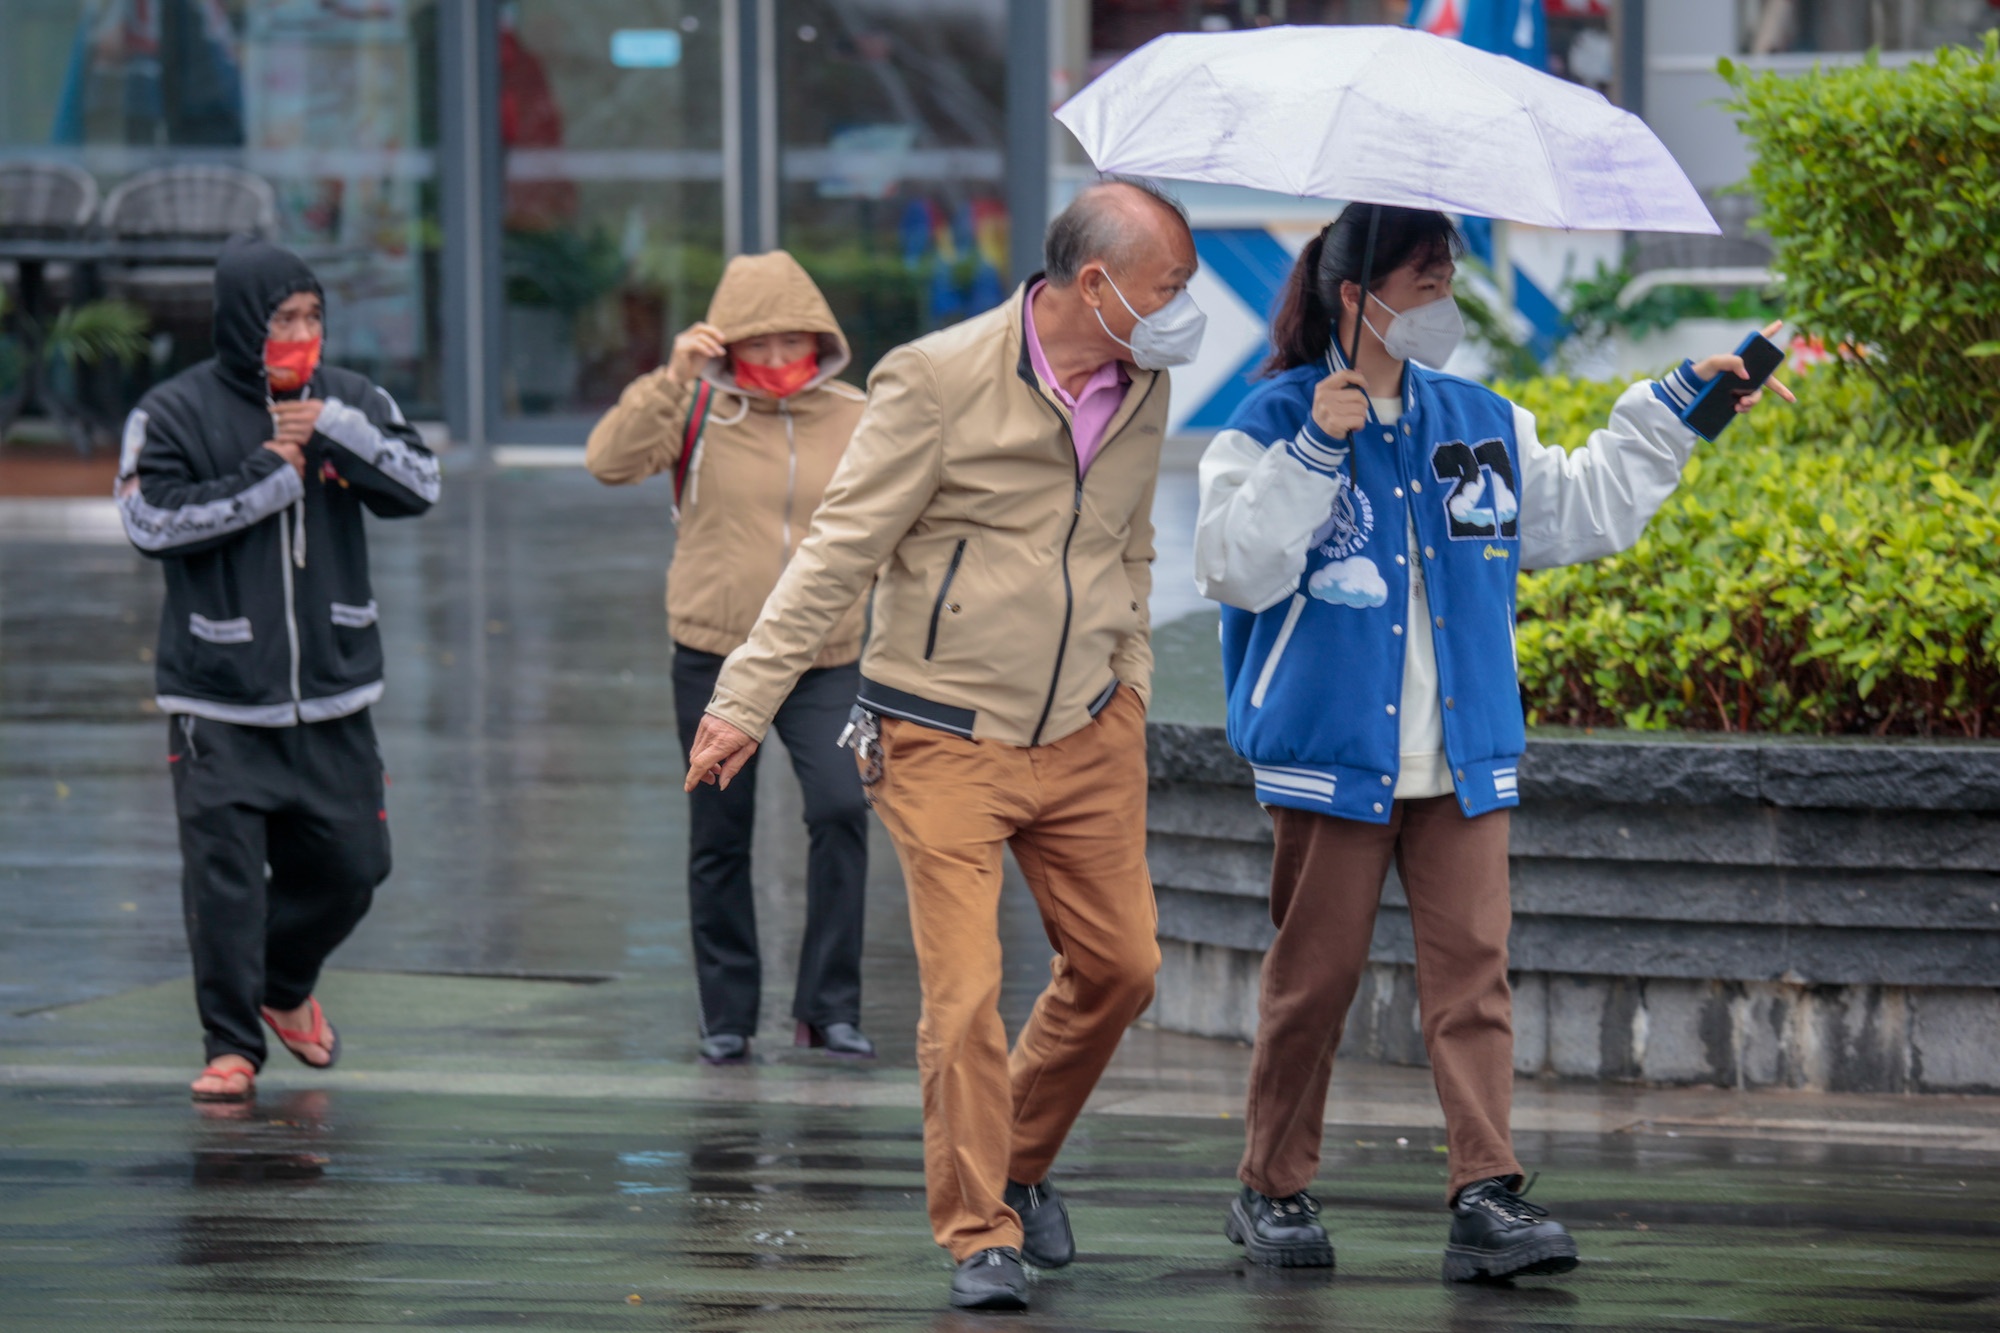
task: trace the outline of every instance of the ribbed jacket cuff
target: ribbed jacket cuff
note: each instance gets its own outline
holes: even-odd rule
[[[1691,361],[1685,359],[1680,366],[1652,384],[1652,391],[1657,398],[1678,416],[1683,417],[1701,391],[1712,381],[1697,374]]]
[[[1343,442],[1335,441],[1320,430],[1309,418],[1293,439],[1286,446],[1289,453],[1308,469],[1330,477],[1337,476],[1349,456],[1349,447]]]

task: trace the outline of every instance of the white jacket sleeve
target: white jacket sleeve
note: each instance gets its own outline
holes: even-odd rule
[[[1594,431],[1586,445],[1572,452],[1539,442],[1533,414],[1514,406],[1516,439],[1524,473],[1519,504],[1522,569],[1540,569],[1584,562],[1622,551],[1637,541],[1647,523],[1674,490],[1698,439],[1657,396],[1649,380],[1628,387],[1615,405],[1608,426]]]
[[[1336,497],[1347,483],[1345,443],[1328,440],[1309,421],[1293,440],[1272,442],[1268,447],[1239,430],[1220,431],[1205,451],[1199,466],[1199,505],[1194,544],[1195,582],[1204,597],[1258,613],[1292,595],[1305,568],[1313,535],[1330,515]]]

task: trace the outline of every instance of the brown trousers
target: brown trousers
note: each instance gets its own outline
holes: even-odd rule
[[[900,720],[883,721],[884,770],[873,797],[904,869],[922,996],[917,1048],[922,1094],[928,1207],[935,1237],[959,1261],[991,1246],[1020,1246],[1021,1221],[1003,1199],[1006,1182],[1040,1183],[1126,1029],[1150,1003],[1159,960],[1153,892],[1145,858],[1146,760],[1143,702],[1123,688],[1091,725],[1054,743],[1030,749],[970,739]],[[1052,948],[1051,977],[1009,1054],[998,1005],[1003,963],[997,925],[1004,844],[1010,845],[1036,900]]]
[[[1320,1165],[1324,1114],[1335,1050],[1367,960],[1378,901],[1392,854],[1405,890],[1413,926],[1422,1033],[1445,1118],[1449,1167],[1448,1202],[1469,1182],[1521,1172],[1511,1147],[1512,1031],[1506,952],[1509,932],[1508,810],[1465,818],[1453,797],[1395,802],[1388,825],[1364,823],[1288,808],[1271,809],[1276,838],[1270,908],[1279,933],[1264,960],[1240,1180],[1260,1193],[1280,1198],[1307,1188]]]

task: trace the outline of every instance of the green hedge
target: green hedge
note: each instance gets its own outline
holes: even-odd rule
[[[2000,482],[1965,467],[1962,452],[1919,449],[1870,425],[1882,416],[1881,389],[1828,368],[1801,376],[1796,409],[1770,400],[1696,452],[1680,487],[1632,550],[1599,562],[1526,576],[1521,585],[1519,653],[1523,697],[1531,723],[1800,733],[1983,736],[2000,734]],[[1621,386],[1545,377],[1494,386],[1536,414],[1542,439],[1574,448],[1605,422]]]
[[[1748,187],[1760,200],[1759,223],[1773,238],[1789,316],[1806,332],[1868,350],[1862,361],[1907,427],[1992,453],[2000,414],[2000,127],[2000,33],[1988,32],[1979,47],[1946,47],[1931,60],[1893,69],[1878,66],[1872,53],[1865,64],[1788,76],[1750,71],[1722,60],[1721,72],[1737,93],[1731,105],[1753,148]]]

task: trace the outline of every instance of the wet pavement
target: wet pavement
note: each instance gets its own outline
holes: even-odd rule
[[[771,960],[758,1065],[720,1072],[695,1066],[680,865],[684,838],[660,596],[670,533],[663,487],[606,491],[575,472],[457,473],[431,519],[373,529],[391,689],[376,714],[389,764],[397,871],[321,991],[349,1046],[333,1076],[273,1063],[254,1113],[199,1117],[184,1099],[199,1053],[181,933],[164,721],[149,711],[158,572],[117,543],[41,540],[0,527],[0,1328],[649,1327],[707,1329],[986,1328],[997,1322],[941,1312],[948,1270],[924,1223],[913,1047],[915,971],[892,857],[877,838],[864,1021],[883,1049],[874,1064],[839,1064],[789,1047],[789,975],[798,915],[782,874],[765,874],[759,900]],[[1010,1326],[1041,1329],[1996,1328],[2000,1313],[2000,1108],[1977,1099],[1826,1097],[1520,1084],[1521,1155],[1546,1173],[1534,1194],[1578,1230],[1585,1266],[1568,1280],[1469,1291],[1440,1285],[1442,1142],[1424,1071],[1348,1065],[1339,1071],[1322,1194],[1341,1263],[1333,1276],[1250,1271],[1219,1232],[1238,1150],[1243,1048],[1137,1030],[1056,1169],[1072,1200],[1082,1259],[1036,1281],[1036,1311]],[[1161,717],[1214,718],[1213,619],[1184,587],[1192,474],[1162,486]],[[1046,972],[1046,946],[1024,893],[1003,902],[1009,1023],[1019,1022]]]

